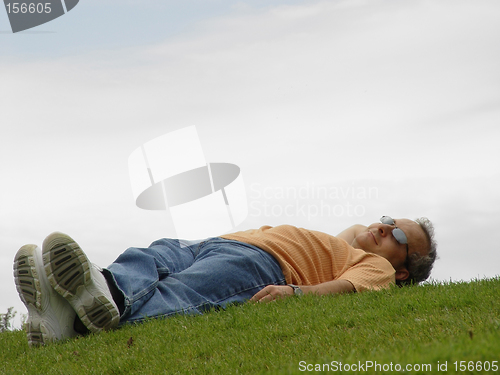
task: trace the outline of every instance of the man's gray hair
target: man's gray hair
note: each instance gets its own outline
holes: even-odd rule
[[[425,280],[429,277],[435,261],[437,257],[437,243],[434,237],[434,228],[430,220],[424,216],[415,220],[415,222],[419,224],[423,231],[429,243],[429,254],[422,256],[416,253],[410,255],[406,265],[409,272],[409,277],[406,279],[398,282],[399,285],[417,284]]]

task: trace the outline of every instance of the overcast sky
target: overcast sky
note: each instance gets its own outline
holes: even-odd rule
[[[384,215],[412,218],[427,216],[435,223],[439,256],[432,277],[437,280],[468,280],[499,275],[500,248],[495,238],[500,215],[500,93],[499,2],[494,0],[452,1],[343,0],[339,1],[112,1],[82,0],[72,11],[54,21],[13,35],[5,11],[0,9],[0,313],[13,305],[21,314],[26,311],[15,290],[12,275],[12,261],[16,251],[26,243],[40,244],[51,231],[64,231],[77,240],[93,262],[105,267],[129,246],[147,247],[154,239],[176,235],[168,212],[141,210],[135,206],[129,179],[128,156],[141,144],[175,130],[195,124],[207,162],[232,162],[241,168],[249,203],[249,216],[234,231],[267,225],[290,224],[335,234],[355,223],[370,224]]]

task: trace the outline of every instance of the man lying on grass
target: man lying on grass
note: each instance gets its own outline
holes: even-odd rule
[[[369,226],[355,225],[345,230],[335,237],[324,233],[286,225],[244,231],[199,241],[163,239],[154,242],[147,248],[129,248],[106,269],[100,269],[91,263],[77,243],[67,235],[57,232],[50,235],[43,241],[42,250],[35,245],[25,245],[17,252],[14,262],[15,285],[28,310],[28,340],[31,345],[38,345],[82,334],[116,328],[120,324],[176,314],[198,314],[208,310],[224,308],[228,304],[248,301],[265,302],[288,296],[312,293],[323,295],[388,288],[391,284],[419,283],[429,276],[436,254],[432,225],[426,217],[414,221],[383,216],[380,222]]]

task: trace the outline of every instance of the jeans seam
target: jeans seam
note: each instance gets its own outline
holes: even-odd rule
[[[220,302],[239,294],[250,290],[256,288],[260,287],[264,287],[268,285],[284,285],[285,281],[285,279],[282,279],[279,281],[284,283],[282,284],[278,283],[280,282],[275,282],[272,284],[270,284],[264,283],[243,289],[230,295],[226,296],[226,298],[217,300],[213,302],[219,304]]]
[[[174,315],[185,315],[186,311],[198,310],[198,308],[211,302],[204,302],[193,306],[190,306],[189,309],[182,309],[174,311],[160,315],[150,316],[152,317],[145,316],[144,318],[136,319],[135,318],[133,322],[140,322],[148,319],[157,318],[163,318]],[[244,289],[236,293],[231,294],[224,299],[217,300],[212,302],[212,304],[218,304],[223,301],[240,293],[245,292],[251,289],[258,287],[264,287],[268,285],[285,285],[286,281],[284,278],[273,284],[267,284],[265,283],[257,285],[253,287]],[[132,320],[127,322],[132,324]],[[225,308],[221,306],[217,307]]]
[[[184,315],[187,311],[198,310],[198,308],[206,304],[210,304],[210,302],[206,302],[191,306],[190,305],[189,309],[182,309],[174,311],[160,315],[151,316],[151,317],[146,316],[143,318],[135,319],[132,321],[127,321],[122,324],[136,322],[140,322],[148,319],[157,318],[163,318],[174,315]],[[215,301],[210,301],[214,304],[218,304],[222,301],[243,292],[259,287],[264,287],[268,285],[285,285],[287,280],[283,278],[272,284],[267,284],[265,283],[253,286],[254,287],[244,289],[236,293],[231,294],[224,299],[220,299]],[[222,308],[224,307],[219,307]]]

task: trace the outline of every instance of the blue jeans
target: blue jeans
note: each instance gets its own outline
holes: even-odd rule
[[[161,317],[177,314],[200,314],[206,310],[223,308],[230,303],[243,303],[264,287],[271,284],[284,285],[286,281],[278,261],[268,253],[256,247],[241,242],[219,238],[213,238],[202,241],[188,241],[173,239],[162,239],[154,242],[147,248],[129,248],[122,254],[107,269],[112,276],[107,278],[112,280],[124,296],[124,311],[121,317],[120,323],[139,321],[149,317]]]

